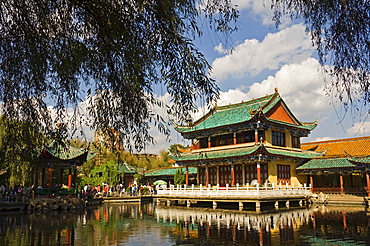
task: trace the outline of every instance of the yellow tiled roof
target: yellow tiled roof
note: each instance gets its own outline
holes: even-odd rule
[[[301,143],[301,149],[319,151],[325,151],[325,155],[324,158],[337,157],[346,157],[350,156],[355,157],[370,156],[370,137],[359,137],[357,138],[353,138],[334,140],[322,141],[306,143]]]

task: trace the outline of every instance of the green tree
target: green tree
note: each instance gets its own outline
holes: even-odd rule
[[[83,177],[82,180],[81,184],[82,186],[86,184],[98,185],[102,185],[102,183],[106,183],[110,185],[115,185],[119,182],[121,175],[118,171],[117,168],[117,164],[115,161],[111,160],[109,161],[103,165],[94,167],[91,171],[90,175],[88,176]]]
[[[30,123],[7,119],[3,116],[0,116],[0,169],[4,174],[0,176],[1,181],[11,186],[18,185],[29,185],[33,183],[33,173],[34,167],[37,162],[43,145],[45,141],[44,136]]]
[[[183,185],[185,182],[185,174],[184,176],[182,168],[178,168],[180,169],[177,169],[175,174],[174,177],[174,184],[177,185]]]
[[[180,144],[172,144],[169,148],[169,150],[168,148],[170,154],[177,154],[179,153],[179,149],[186,149],[188,148]]]
[[[149,132],[149,123],[154,123],[162,133],[169,135],[168,121],[152,109],[159,106],[178,122],[184,121],[192,110],[197,109],[196,100],[201,99],[208,103],[217,99],[219,89],[209,75],[210,65],[192,42],[201,32],[200,27],[205,21],[198,22],[198,18],[206,18],[211,28],[226,35],[236,29],[234,24],[238,14],[235,7],[231,5],[229,0],[165,0],[161,1],[141,0],[125,0],[121,1],[107,0],[78,1],[74,0],[24,0],[22,1],[0,1],[0,108],[6,117],[31,122],[48,134],[53,133],[54,123],[63,123],[59,133],[68,134],[70,128],[76,129],[85,123],[82,114],[88,115],[89,125],[95,129],[116,129],[123,133],[121,141],[129,148],[133,147],[140,151],[147,143],[154,141]],[[171,97],[171,105],[165,104],[155,97],[154,87],[159,85],[165,89]],[[81,112],[78,104],[86,98],[87,112]],[[50,104],[56,109],[52,113],[48,108]]]
[[[369,38],[370,22],[370,1],[347,1],[327,0],[323,1],[319,0],[308,1],[288,0],[274,0],[271,5],[275,12],[275,18],[277,25],[280,24],[280,20],[283,15],[289,15],[293,18],[298,18],[303,19],[310,34],[313,43],[317,49],[321,64],[330,64],[330,68],[324,68],[333,78],[332,82],[327,85],[326,89],[328,93],[333,93],[345,106],[347,110],[351,104],[360,112],[362,104],[369,106],[370,98],[370,81],[369,77],[370,71],[370,42]]]

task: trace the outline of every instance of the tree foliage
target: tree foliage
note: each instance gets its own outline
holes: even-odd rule
[[[33,183],[33,174],[34,166],[40,154],[41,149],[45,140],[44,136],[38,130],[34,128],[32,124],[25,122],[21,122],[14,120],[10,120],[4,117],[0,117],[0,169],[4,174],[0,175],[2,182],[11,186],[20,185],[29,185]]]
[[[369,78],[370,68],[370,2],[365,0],[347,1],[328,0],[324,1],[317,0],[313,1],[283,0],[273,0],[272,5],[275,12],[275,19],[277,24],[280,24],[280,19],[284,14],[288,14],[293,18],[303,18],[314,45],[316,45],[321,64],[333,65],[326,71],[333,76],[333,82],[327,85],[327,90],[329,93],[333,92],[347,107],[350,104],[356,106],[359,99],[363,99],[359,101],[366,105],[370,102],[370,82]]]
[[[92,169],[90,174],[87,178],[87,176],[82,177],[81,183],[81,187],[87,184],[95,185],[99,185],[101,186],[104,182],[104,184],[115,185],[120,181],[121,177],[123,174],[118,172],[117,165],[116,161],[111,160],[106,163],[100,166],[97,166]]]
[[[186,149],[189,147],[186,147],[180,144],[172,144],[168,149],[169,153],[175,155],[179,153],[179,149]]]
[[[178,168],[180,169],[177,169],[175,174],[174,177],[174,184],[177,185],[183,185],[185,182],[185,174],[184,176],[182,168]]]
[[[107,0],[78,1],[74,0],[31,0],[17,1],[0,1],[0,104],[0,109],[6,117],[34,123],[38,128],[47,130],[62,122],[64,128],[77,130],[78,126],[88,123],[93,129],[108,129],[113,128],[121,131],[125,137],[123,141],[128,148],[133,147],[140,151],[147,143],[154,141],[148,131],[150,123],[155,124],[162,133],[168,134],[167,120],[153,109],[158,106],[181,123],[191,111],[196,109],[196,100],[201,99],[207,102],[214,101],[218,94],[218,88],[208,74],[210,70],[209,64],[192,42],[194,37],[201,34],[199,18],[206,18],[211,28],[223,33],[228,33],[235,30],[234,23],[238,14],[228,0],[160,0],[125,0],[121,1]],[[155,87],[160,85],[171,96],[171,105],[165,104],[155,97]],[[84,113],[78,106],[85,98],[88,111]],[[48,105],[54,106],[54,111],[50,111]],[[89,116],[85,122],[82,113]],[[65,135],[71,131],[64,131]]]

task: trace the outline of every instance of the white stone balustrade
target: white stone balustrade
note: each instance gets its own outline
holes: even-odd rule
[[[161,196],[174,197],[179,196],[183,197],[196,198],[217,197],[244,198],[248,199],[249,198],[255,199],[268,198],[291,197],[302,196],[311,196],[311,187],[306,185],[307,184],[297,186],[285,184],[287,185],[278,184],[280,185],[276,186],[273,184],[265,184],[262,186],[251,186],[247,183],[245,186],[241,186],[238,184],[235,186],[231,186],[227,185],[224,187],[220,187],[219,185],[211,187],[210,185],[207,187],[202,185],[196,186],[176,185],[172,185],[168,188],[157,188],[157,196]]]

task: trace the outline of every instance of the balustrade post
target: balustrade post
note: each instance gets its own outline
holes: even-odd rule
[[[249,183],[246,183],[246,190],[248,193],[249,189]]]
[[[237,191],[239,191],[239,183],[237,183],[236,186]]]
[[[230,190],[229,189],[229,184],[226,184],[226,191]]]

